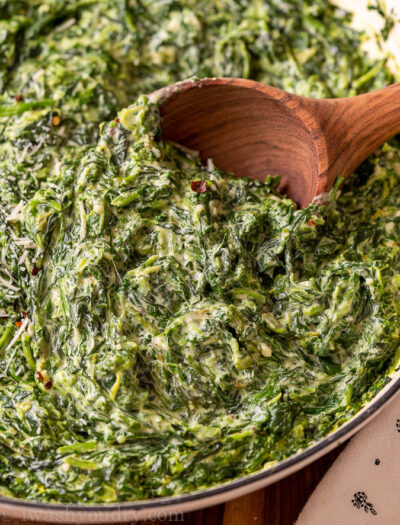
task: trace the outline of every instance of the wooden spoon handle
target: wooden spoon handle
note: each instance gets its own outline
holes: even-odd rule
[[[321,176],[329,181],[328,186],[333,184],[337,176],[341,175],[346,178],[372,153],[385,142],[400,132],[400,82],[383,89],[370,93],[349,98],[318,101],[318,111],[321,130],[326,144],[327,159],[324,163],[327,169]]]

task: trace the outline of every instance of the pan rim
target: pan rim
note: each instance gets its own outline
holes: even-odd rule
[[[104,513],[106,522],[107,515],[120,511],[140,513],[148,511],[164,510],[169,507],[173,507],[174,511],[178,511],[180,506],[192,503],[201,502],[233,492],[270,479],[284,473],[286,470],[292,472],[300,468],[302,464],[314,456],[318,457],[328,452],[349,438],[391,400],[400,388],[400,368],[396,370],[392,376],[388,376],[389,382],[357,413],[349,420],[336,430],[321,439],[312,445],[269,468],[198,491],[174,496],[169,496],[133,502],[119,502],[93,505],[84,504],[47,503],[0,496],[0,507],[4,505],[21,511],[30,509],[57,514],[78,514]]]

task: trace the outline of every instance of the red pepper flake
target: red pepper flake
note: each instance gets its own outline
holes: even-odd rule
[[[206,192],[207,190],[207,185],[206,181],[199,180],[197,181],[192,181],[191,184],[191,189],[195,192],[201,194]]]
[[[307,224],[312,227],[315,227],[316,226],[316,222],[312,219],[308,220]]]
[[[22,95],[16,94],[15,96],[14,94],[14,99],[18,102],[22,101],[23,98]]]
[[[44,378],[43,374],[39,371],[37,373],[40,381],[43,383],[44,388],[49,389],[51,388],[53,384],[51,380],[48,380]]]
[[[52,119],[52,125],[57,127],[58,126],[59,126],[61,122],[61,118],[57,115],[55,115]]]
[[[116,123],[120,123],[120,119],[118,117],[114,119]]]
[[[22,326],[22,322],[20,321],[18,321],[15,323],[18,328],[20,328]]]
[[[35,262],[31,272],[32,276],[34,276],[38,274],[41,270],[41,268],[38,268],[36,264]]]

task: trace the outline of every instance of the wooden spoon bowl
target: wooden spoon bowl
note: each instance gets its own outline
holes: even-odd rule
[[[153,98],[159,101],[162,118],[162,130],[164,137],[199,152],[203,162],[210,157],[220,169],[241,176],[264,180],[268,174],[282,176],[279,189],[303,207],[330,191],[337,176],[348,177],[361,162],[378,147],[400,131],[400,83],[375,92],[350,98],[336,99],[313,99],[297,96],[272,87],[248,80],[227,78],[216,78],[182,82],[162,89],[153,94]]]

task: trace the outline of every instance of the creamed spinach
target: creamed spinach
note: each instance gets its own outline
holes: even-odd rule
[[[194,155],[162,139],[157,105],[143,94],[191,76],[232,76],[253,78],[303,95],[325,97],[352,95],[381,87],[394,81],[383,60],[372,60],[361,49],[366,37],[350,28],[350,17],[324,0],[0,0],[0,495],[43,501],[92,503],[135,500],[194,491],[268,467],[306,447],[343,424],[385,385],[398,360],[400,313],[400,146],[394,139],[360,168],[348,183],[332,192],[330,203],[322,207],[313,204],[303,210],[276,191],[278,179],[268,177],[265,184],[220,173],[211,160],[204,167]]]

